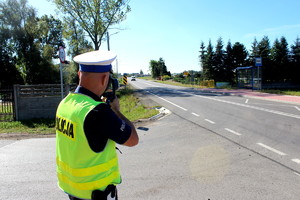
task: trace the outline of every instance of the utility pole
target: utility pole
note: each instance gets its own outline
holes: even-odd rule
[[[116,67],[117,79],[119,77],[118,72],[118,59],[116,59]]]
[[[108,51],[110,51],[110,47],[109,38],[109,32],[107,30],[107,43]]]
[[[108,51],[110,51],[110,40],[109,42],[110,38],[108,30],[106,33],[107,35],[107,43]],[[118,76],[118,59],[116,59],[116,68],[117,78]]]

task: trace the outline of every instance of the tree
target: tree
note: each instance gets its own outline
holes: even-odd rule
[[[158,62],[154,60],[152,60],[151,59],[149,68],[151,73],[152,78],[158,78],[160,74],[158,66]]]
[[[300,84],[299,73],[300,75],[300,38],[298,37],[297,37],[295,42],[294,45],[291,46],[292,65],[292,72],[291,76],[292,82],[299,84]]]
[[[203,70],[203,64],[205,57],[206,52],[204,43],[202,40],[200,46],[200,52],[199,50],[200,55],[199,56],[199,60],[202,72]]]
[[[213,63],[214,54],[213,47],[211,43],[211,40],[209,40],[209,43],[206,49],[206,53],[204,57],[204,59],[202,63],[203,67],[203,76],[202,74],[203,80],[209,80],[214,78],[214,71],[213,67],[214,61]]]
[[[10,69],[9,71],[5,70],[4,76],[8,76],[12,71],[21,74],[25,84],[46,83],[51,83],[59,81],[59,74],[57,68],[53,67],[52,60],[56,53],[59,45],[62,42],[60,21],[53,18],[45,16],[41,18],[37,18],[35,9],[27,4],[27,0],[7,0],[0,4],[1,14],[0,13],[1,33],[6,32],[4,40],[2,49],[5,49],[5,54],[2,58],[3,66],[14,66],[17,70]],[[21,83],[18,77],[18,81],[13,83]]]
[[[295,42],[294,45],[291,45],[292,61],[298,64],[300,64],[300,38],[298,37],[297,37]]]
[[[258,47],[258,43],[255,37],[251,47],[253,49],[250,50],[251,52],[250,56],[254,63],[254,58],[258,57],[259,56]]]
[[[287,41],[286,41],[285,37],[281,37],[280,42],[276,37],[276,41],[275,39],[271,52],[272,67],[273,73],[272,72],[273,81],[276,82],[286,81],[291,78],[289,78],[290,65],[288,59],[288,53],[289,53]]]
[[[78,0],[52,0],[60,11],[65,14],[65,19],[70,19],[75,20],[77,25],[82,28],[92,41],[94,45],[95,50],[98,50],[105,35],[105,34],[111,26],[118,24],[126,19],[127,12],[130,12],[129,0],[84,0],[86,1]]]
[[[221,37],[217,40],[217,44],[215,48],[216,49],[215,52],[213,59],[213,63],[214,79],[216,81],[225,81],[224,78],[225,78],[224,75],[225,71],[224,66],[224,57],[223,42]]]
[[[162,59],[164,58],[159,58],[159,60],[158,61],[152,60],[150,61],[150,65],[149,67],[153,78],[157,78],[165,75],[171,76],[171,74],[168,70],[167,72],[167,66],[166,68],[165,61]]]
[[[22,84],[23,80],[20,73],[15,66],[16,62],[16,59],[14,55],[13,56],[14,52],[11,42],[11,32],[8,25],[5,22],[5,16],[4,16],[6,9],[5,10],[6,4],[1,2],[0,3],[0,55],[0,87],[5,86],[10,86],[14,84]]]
[[[69,17],[67,21],[63,23],[64,28],[63,35],[66,40],[68,44],[68,55],[72,57],[72,58],[80,54],[93,50],[93,47],[91,43],[87,40],[86,39],[84,30],[76,23],[75,19]],[[67,74],[68,74],[66,82],[69,83],[78,83],[79,79],[77,73],[79,69],[79,65],[75,62],[71,62],[68,67],[67,70]]]
[[[8,39],[5,35],[5,31],[1,30],[0,31],[0,44],[1,42],[0,49],[0,88],[3,86],[11,86],[14,84],[22,84],[24,83],[20,73],[15,66],[16,60],[14,56],[13,57],[13,53],[10,49],[8,43]]]
[[[40,18],[37,18],[38,27],[37,28],[39,41],[37,41],[37,42],[42,50],[43,54],[42,56],[47,59],[50,60],[53,58],[58,58],[58,56],[57,52],[60,46],[66,47],[63,41],[63,36],[62,32],[63,32],[62,22],[58,19],[56,19],[51,15],[49,16],[45,15]]]
[[[241,67],[243,67],[247,65],[247,59],[248,53],[245,46],[242,44],[238,42],[237,42],[233,45],[232,49],[232,53],[234,68]]]
[[[225,81],[227,81],[233,84],[235,81],[234,71],[235,69],[233,57],[233,54],[232,45],[230,41],[228,41],[225,52],[224,53],[224,70],[225,68],[224,77]]]

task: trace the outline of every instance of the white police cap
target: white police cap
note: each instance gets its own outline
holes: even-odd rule
[[[117,55],[114,53],[110,51],[101,50],[97,50],[97,51],[88,52],[74,57],[73,60],[80,65],[79,70],[85,72],[92,72],[97,73],[108,72],[110,71],[112,67],[111,63],[116,59]]]

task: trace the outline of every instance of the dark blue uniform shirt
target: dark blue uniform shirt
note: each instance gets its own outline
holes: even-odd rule
[[[118,117],[113,111],[107,103],[101,103],[88,113],[84,121],[84,131],[90,147],[94,152],[101,152],[105,147],[108,139],[112,140],[119,144],[123,144],[127,141],[131,134],[131,127]],[[74,92],[86,95],[92,98],[96,101],[101,101],[101,98],[95,94],[84,87],[78,86]]]

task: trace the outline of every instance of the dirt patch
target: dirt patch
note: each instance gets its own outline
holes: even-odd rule
[[[55,134],[38,134],[22,133],[0,133],[0,140],[18,140],[34,138],[48,138],[55,137]]]

